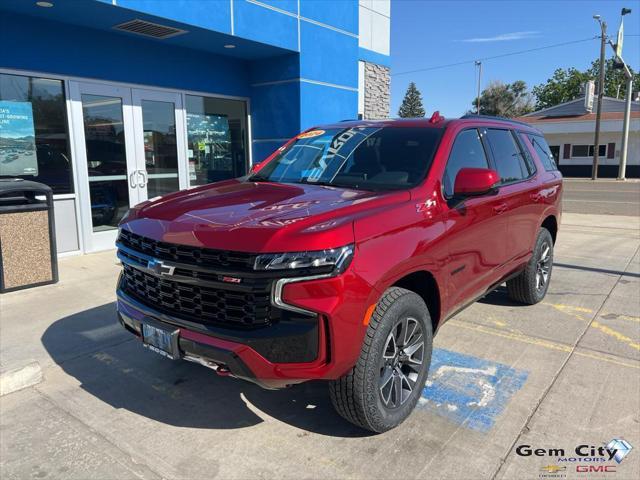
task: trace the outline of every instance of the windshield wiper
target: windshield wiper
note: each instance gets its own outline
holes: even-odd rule
[[[310,181],[304,180],[299,182],[299,183],[311,185],[326,186],[337,188],[349,189],[354,190],[375,191],[375,189],[367,187],[363,187],[358,184],[344,184],[336,183],[325,181]]]
[[[269,179],[269,178],[259,174],[255,174],[255,175],[250,176],[247,180],[251,182],[262,182],[273,181]]]

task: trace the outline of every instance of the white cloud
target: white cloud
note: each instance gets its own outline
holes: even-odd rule
[[[488,42],[493,42],[512,41],[538,37],[539,31],[523,31],[521,32],[515,32],[505,33],[497,35],[490,37],[479,37],[460,40],[463,42],[477,43]]]

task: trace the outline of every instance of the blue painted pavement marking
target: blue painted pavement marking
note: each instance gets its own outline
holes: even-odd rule
[[[443,349],[434,349],[429,376],[418,404],[422,409],[429,410],[466,427],[483,432],[489,431],[513,394],[517,392],[526,382],[529,372],[513,368],[507,365]]]

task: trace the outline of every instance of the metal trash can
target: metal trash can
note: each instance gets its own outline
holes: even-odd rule
[[[52,189],[46,185],[21,179],[0,179],[0,293],[57,282],[58,276]]]

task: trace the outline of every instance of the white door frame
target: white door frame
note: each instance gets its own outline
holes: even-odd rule
[[[78,192],[80,199],[80,226],[85,252],[104,250],[114,248],[115,241],[117,234],[117,229],[94,232],[93,227],[89,183],[88,166],[81,94],[97,95],[120,98],[122,102],[123,125],[125,140],[125,151],[127,162],[127,173],[123,179],[127,181],[130,207],[140,202],[139,191],[134,173],[136,169],[135,137],[131,95],[131,89],[114,85],[83,82],[70,81],[69,85],[71,104],[71,120],[73,124],[76,159],[76,169],[78,176]],[[112,179],[110,176],[104,179]]]

